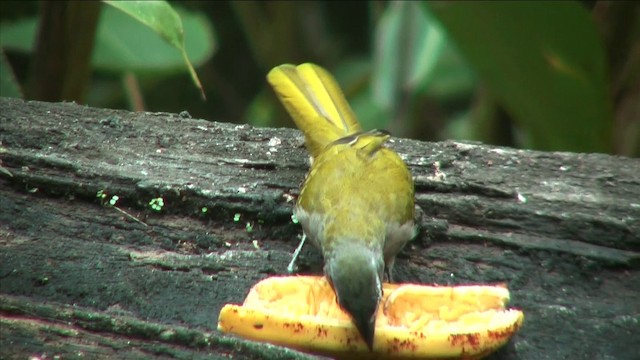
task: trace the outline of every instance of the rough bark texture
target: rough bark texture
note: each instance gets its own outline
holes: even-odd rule
[[[300,133],[289,129],[263,129],[190,119],[188,114],[140,113],[84,107],[69,103],[43,103],[0,98],[0,288],[0,358],[21,358],[31,355],[68,358],[233,358],[242,359],[302,358],[308,356],[274,346],[248,342],[216,332],[217,313],[225,303],[241,303],[252,284],[268,276],[284,273],[300,229],[290,221],[292,202],[308,167]],[[503,359],[637,359],[640,348],[640,160],[597,154],[547,153],[454,142],[429,143],[400,139],[391,144],[406,160],[415,177],[417,202],[423,211],[420,236],[402,251],[396,264],[396,279],[401,282],[449,284],[506,283],[511,290],[512,306],[524,309],[525,325],[506,348],[491,357]],[[299,262],[300,273],[320,273],[322,259],[315,249],[306,247]],[[161,196],[165,202],[160,213],[151,209],[148,202]],[[115,195],[119,197],[115,207],[104,205]]]

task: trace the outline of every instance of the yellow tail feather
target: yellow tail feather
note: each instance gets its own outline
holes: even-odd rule
[[[304,134],[307,147],[313,157],[317,156],[327,145],[340,138],[361,131],[361,127],[335,79],[325,69],[310,63],[295,66],[288,64],[277,66],[270,71],[267,78],[281,101],[293,119],[296,125]]]

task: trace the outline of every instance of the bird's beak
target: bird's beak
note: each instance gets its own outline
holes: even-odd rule
[[[355,318],[353,319],[356,326],[359,332],[363,338],[369,349],[371,352],[373,349],[374,338],[375,332],[375,323],[376,317],[374,312],[374,315],[367,319],[362,317],[361,319]]]

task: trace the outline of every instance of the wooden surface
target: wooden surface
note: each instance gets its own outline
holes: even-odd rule
[[[217,314],[224,303],[241,303],[251,286],[263,278],[284,273],[301,229],[290,221],[292,204],[308,165],[299,132],[288,129],[263,129],[190,119],[188,114],[142,113],[90,108],[69,103],[43,103],[1,98],[0,111],[0,357],[22,359],[28,356],[75,358],[209,358],[264,359],[309,357],[297,352],[222,335],[216,331]],[[396,138],[392,146],[403,156],[415,177],[417,202],[422,210],[420,236],[402,251],[396,264],[396,279],[401,282],[449,284],[506,283],[511,291],[512,305],[525,311],[525,325],[506,348],[491,357],[497,359],[637,359],[640,344],[640,160],[605,155],[537,152],[457,142],[427,143]],[[321,258],[315,249],[306,246],[299,262],[299,273],[320,274]],[[151,209],[148,202],[161,196],[165,202],[160,213]],[[117,194],[116,208],[103,204]],[[106,199],[96,197],[101,190]]]

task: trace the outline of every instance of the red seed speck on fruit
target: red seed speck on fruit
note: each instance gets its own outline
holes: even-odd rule
[[[327,336],[328,332],[328,331],[324,326],[320,326],[317,328],[317,332],[316,336],[319,337],[323,337],[323,338]]]
[[[511,336],[518,330],[519,326],[517,324],[509,327],[500,331],[488,331],[488,337],[497,341],[500,341],[508,338]]]
[[[395,338],[390,341],[389,342],[390,348],[393,350],[391,351],[396,353],[401,351],[408,350],[412,352],[416,351],[418,347],[414,341],[409,339],[401,340],[397,338]]]
[[[464,349],[469,347],[475,349],[480,348],[480,334],[452,334],[449,338],[451,345],[455,347],[460,347]]]
[[[294,333],[299,333],[305,330],[303,329],[305,328],[303,324],[299,322],[294,322],[296,323],[286,323],[284,324],[284,328],[288,329],[292,329]]]

